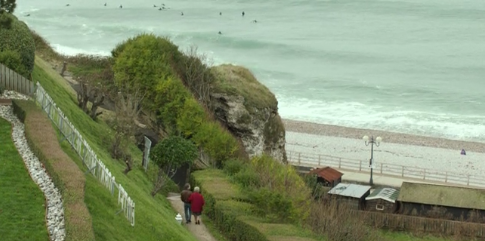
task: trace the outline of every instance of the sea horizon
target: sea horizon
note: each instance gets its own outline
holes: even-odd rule
[[[19,2],[15,14],[48,41],[56,51],[66,55],[85,54],[110,55],[110,51],[122,41],[141,33],[150,33],[168,37],[183,50],[194,44],[216,64],[230,63],[246,67],[253,72],[258,80],[272,91],[278,99],[281,118],[315,123],[475,142],[485,142],[485,98],[481,92],[485,87],[485,69],[482,63],[485,56],[485,46],[481,43],[485,36],[485,3],[475,0],[460,2],[450,0],[421,2],[412,0],[356,1],[341,2],[323,1],[270,1],[266,2],[205,0],[201,1],[164,1],[166,9],[159,10],[162,4],[145,1],[123,1],[123,8],[118,8],[121,2],[107,1],[107,6],[102,2],[91,0],[82,3],[71,2],[69,7],[60,2],[39,2],[28,0]]]

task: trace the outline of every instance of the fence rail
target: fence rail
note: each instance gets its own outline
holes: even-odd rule
[[[385,163],[373,163],[374,174],[378,174],[403,178],[419,179],[420,180],[446,183],[459,185],[479,187],[485,187],[485,178],[476,176],[451,172],[440,171],[422,168]],[[305,153],[293,151],[287,151],[288,160],[290,164],[308,167],[319,167],[323,165],[345,170],[363,172],[370,172],[369,161],[350,159],[332,156],[320,154]]]
[[[34,83],[2,64],[0,64],[0,89],[10,90],[18,92],[27,95],[31,95],[34,93],[35,87]]]
[[[113,196],[115,189],[118,189],[118,204],[122,207],[118,213],[123,212],[133,227],[135,224],[135,204],[121,185],[116,183],[115,178],[104,164],[98,158],[90,146],[64,114],[56,105],[55,103],[39,83],[37,83],[37,87],[35,93],[35,99],[37,103],[41,105],[42,109],[46,112],[48,116],[64,136],[62,140],[67,140],[75,150],[81,158],[83,162],[91,173],[110,191]]]

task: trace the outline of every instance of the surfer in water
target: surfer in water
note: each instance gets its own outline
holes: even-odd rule
[[[220,35],[222,35],[222,32],[220,31],[217,33]]]
[[[119,8],[123,8],[121,4]]]
[[[222,12],[220,12],[219,15],[222,15]]]
[[[181,16],[184,16],[184,14],[185,13],[181,12]]]
[[[242,14],[243,18],[245,16],[245,12],[243,10]]]

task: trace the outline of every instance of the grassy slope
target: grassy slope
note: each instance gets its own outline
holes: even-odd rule
[[[227,175],[222,170],[210,169],[193,172],[193,176],[197,183],[200,183],[203,191],[211,194],[216,200],[216,202],[227,202],[234,205],[241,204],[247,204],[242,202],[236,202],[236,200],[244,200],[248,198],[242,193],[236,185],[231,183]],[[238,217],[246,220],[246,222],[257,228],[262,233],[270,240],[284,240],[309,241],[322,240],[322,237],[318,237],[307,230],[302,229],[290,224],[282,224],[268,223],[260,218],[248,214],[248,212],[243,210],[245,208],[235,208],[231,211],[239,213]]]
[[[43,193],[31,178],[24,163],[12,141],[11,136],[11,124],[2,118],[0,118],[0,236],[2,240],[49,240],[45,219],[45,201]]]
[[[105,147],[109,141],[106,137],[111,136],[110,129],[105,123],[93,121],[77,107],[76,97],[68,85],[60,76],[51,69],[49,65],[40,59],[36,59],[36,66],[33,73],[33,79],[40,82],[59,107],[79,131],[115,177],[117,182],[121,184],[136,203],[136,225],[132,227],[122,213],[116,214],[120,208],[117,203],[117,193],[113,196],[95,179],[91,175],[87,175],[86,184],[85,202],[92,216],[95,235],[97,240],[196,240],[188,230],[176,224],[174,218],[176,214],[165,197],[158,195],[154,198],[149,195],[152,185],[147,176],[140,168],[142,153],[135,148],[131,148],[135,158],[135,168],[127,176],[122,173],[125,167],[123,164],[111,158]],[[86,170],[81,161],[65,141],[61,146],[72,159],[79,165],[82,170]]]

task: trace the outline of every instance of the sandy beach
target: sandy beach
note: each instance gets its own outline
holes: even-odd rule
[[[327,155],[355,160],[360,160],[368,162],[370,158],[370,146],[365,146],[362,136],[367,135],[379,136],[383,138],[383,141],[379,147],[374,147],[374,162],[377,166],[381,163],[423,168],[433,170],[478,176],[485,171],[485,143],[460,141],[381,131],[343,127],[339,126],[320,124],[283,119],[286,130],[286,150],[290,152],[296,152]],[[459,155],[462,148],[467,151],[467,156]]]

